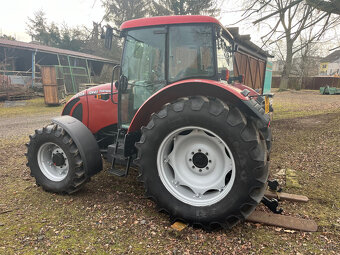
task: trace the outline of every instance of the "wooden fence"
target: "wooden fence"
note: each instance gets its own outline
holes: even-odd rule
[[[327,86],[340,88],[340,77],[315,76],[317,77],[306,77],[302,80],[302,84],[301,89],[306,89],[317,90],[321,87]],[[288,88],[293,89],[294,89],[298,88],[299,84],[299,77],[291,77],[288,84]],[[272,88],[279,88],[281,77],[276,76],[272,78]]]

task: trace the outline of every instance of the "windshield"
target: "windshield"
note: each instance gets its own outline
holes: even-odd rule
[[[122,94],[122,123],[130,123],[135,113],[142,104],[153,94],[160,89],[166,84],[165,77],[165,33],[158,33],[162,28],[151,28],[128,31],[126,38],[122,64],[122,75],[126,76],[128,81],[128,89]]]
[[[204,25],[189,25],[173,26],[169,28],[169,81],[171,82],[186,78],[203,77],[210,77],[215,74],[214,69],[212,30],[211,24],[206,24]]]

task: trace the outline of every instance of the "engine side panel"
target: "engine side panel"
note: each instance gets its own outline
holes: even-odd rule
[[[106,84],[100,85],[80,92],[70,99],[68,103],[65,106],[62,115],[69,115],[74,117],[81,121],[84,125],[88,127],[93,134],[104,128],[112,125],[117,124],[117,116],[118,114],[117,105],[112,102],[110,97],[111,89],[111,84],[110,83]],[[118,98],[117,93],[112,97],[114,97],[114,102],[117,102]],[[113,93],[117,92],[115,87]]]
[[[89,122],[88,126],[92,133],[96,133],[105,127],[112,125],[117,124],[118,115],[118,111],[117,104],[112,103],[110,96],[111,91],[110,84],[104,84],[106,85],[97,86],[92,88],[87,91],[87,97],[89,109]],[[114,102],[118,102],[118,96],[116,93],[113,97]],[[113,92],[118,92],[114,90]]]

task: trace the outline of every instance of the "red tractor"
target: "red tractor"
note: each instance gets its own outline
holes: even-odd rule
[[[88,89],[77,94],[66,104],[61,117],[54,118],[51,124],[34,132],[28,144],[27,160],[32,175],[44,190],[59,193],[72,193],[78,190],[94,175],[102,170],[102,157],[112,163],[112,168],[108,171],[118,176],[126,176],[132,161],[138,166],[140,173],[139,177],[145,188],[146,196],[154,201],[162,211],[166,211],[173,221],[179,219],[193,225],[199,225],[206,229],[218,227],[228,228],[249,216],[263,197],[267,181],[271,140],[270,121],[261,104],[263,100],[261,95],[242,84],[242,76],[233,77],[233,54],[238,51],[238,45],[231,33],[220,24],[215,18],[203,16],[174,16],[146,18],[128,21],[121,26],[121,36],[125,39],[118,81]],[[117,161],[126,163],[126,168],[116,168]]]

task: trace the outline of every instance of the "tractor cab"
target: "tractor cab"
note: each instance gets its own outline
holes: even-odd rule
[[[121,28],[121,34],[125,40],[121,68],[121,77],[119,82],[121,110],[120,109],[122,127],[128,127],[137,111],[145,101],[158,91],[166,86],[183,80],[194,79],[202,79],[220,81],[221,79],[228,80],[229,76],[233,74],[233,54],[235,47],[232,35],[214,18],[201,16],[174,16],[172,17],[159,17],[128,21],[124,23]]]

